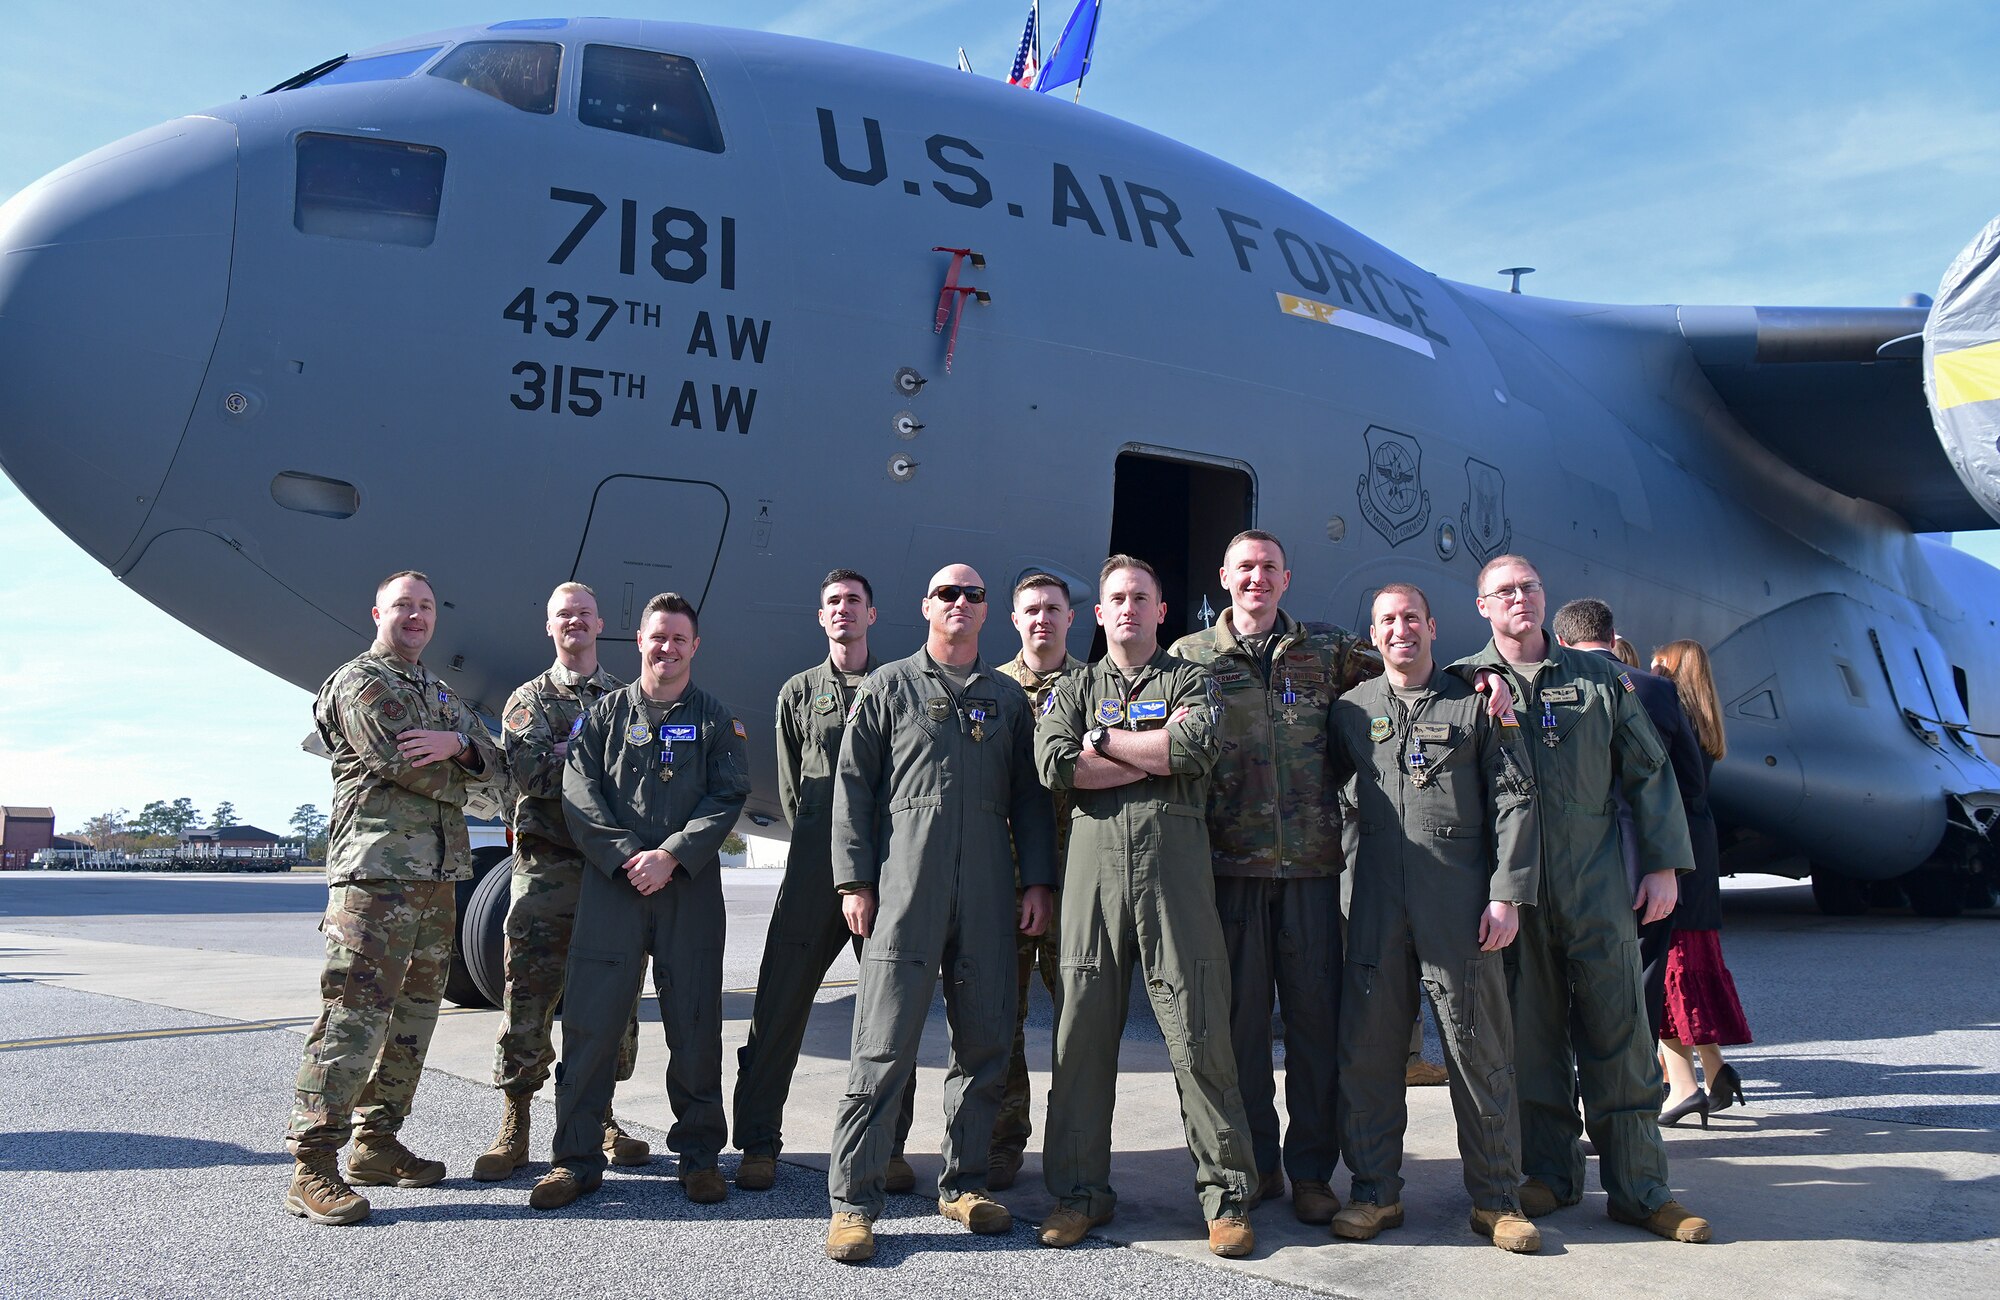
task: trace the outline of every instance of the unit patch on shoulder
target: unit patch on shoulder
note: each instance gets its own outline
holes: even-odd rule
[[[392,694],[381,702],[380,709],[381,715],[390,722],[399,722],[406,716],[407,710],[401,699]]]
[[[743,723],[738,719],[732,717],[732,728],[734,733],[737,738],[747,740],[747,734]]]
[[[1380,742],[1389,738],[1392,733],[1392,721],[1387,717],[1375,717],[1370,720],[1369,731],[1371,741]]]
[[[532,720],[533,712],[529,705],[523,703],[510,710],[502,722],[506,731],[519,732],[526,730]]]
[[[636,721],[629,725],[625,733],[625,738],[628,743],[635,745],[644,745],[650,742],[652,735],[650,726],[645,721]]]
[[[567,735],[572,739],[579,735],[584,726],[585,720],[584,715],[580,714],[573,720]]]

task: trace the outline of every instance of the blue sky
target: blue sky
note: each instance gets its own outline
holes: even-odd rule
[[[2000,37],[1983,3],[1906,0],[1894,6],[1764,0],[1731,4],[1645,0],[1357,3],[1352,0],[1107,0],[1085,104],[1187,142],[1280,183],[1444,277],[1492,285],[1498,266],[1537,265],[1530,292],[1604,302],[1892,305],[1910,291],[1932,292],[1946,263],[2000,208]],[[329,803],[325,765],[296,752],[309,723],[309,697],[214,647],[138,598],[61,536],[0,480],[0,803],[54,805],[63,829],[105,809],[186,795],[204,810],[231,799],[245,819],[278,829],[299,802]],[[0,197],[88,150],[168,118],[258,91],[325,58],[421,31],[527,15],[488,3],[219,1],[198,7],[14,0],[0,67],[10,118],[0,137]],[[763,27],[949,63],[963,44],[979,75],[1004,76],[1020,33],[1026,0],[685,0],[614,7],[626,15]],[[1995,533],[1959,542],[2000,563]],[[1069,6],[1050,0],[1044,22],[1057,30]]]

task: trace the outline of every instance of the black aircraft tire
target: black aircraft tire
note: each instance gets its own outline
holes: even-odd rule
[[[479,883],[460,920],[460,950],[471,980],[489,1006],[499,1007],[503,1004],[505,980],[505,925],[511,899],[511,881],[513,860],[510,856]]]
[[[444,992],[445,1000],[469,1009],[486,1009],[497,1004],[486,999],[467,966],[464,955],[464,922],[474,894],[498,863],[511,859],[510,851],[503,846],[491,846],[473,850],[472,875],[469,880],[457,882],[455,890],[457,916],[459,924]]]
[[[1965,906],[1965,876],[1961,873],[1945,870],[1920,868],[1902,878],[1902,884],[1909,899],[1912,911],[1920,916],[1937,919],[1946,919],[1958,916]]]
[[[1819,910],[1826,916],[1842,917],[1862,915],[1870,911],[1871,903],[1868,883],[1822,871],[1813,872],[1811,880],[1812,893]]]

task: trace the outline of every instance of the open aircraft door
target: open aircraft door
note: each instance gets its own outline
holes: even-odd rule
[[[596,489],[572,578],[594,588],[605,625],[600,651],[606,667],[626,680],[637,679],[638,669],[635,641],[641,611],[653,594],[675,590],[700,608],[705,600],[729,516],[729,502],[722,489],[709,482],[617,474],[602,481]]]
[[[1253,473],[1245,462],[1129,443],[1117,455],[1109,553],[1127,553],[1152,563],[1160,576],[1167,613],[1158,639],[1163,647],[1206,624],[1229,603],[1217,577],[1229,539],[1253,525],[1255,492]],[[1093,642],[1090,658],[1101,656],[1105,643],[1100,628]],[[1079,605],[1095,602],[1094,590]]]

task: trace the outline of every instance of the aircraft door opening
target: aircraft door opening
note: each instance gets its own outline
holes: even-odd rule
[[[728,500],[719,487],[706,482],[615,474],[598,485],[572,577],[594,588],[605,627],[600,648],[605,667],[629,681],[637,674],[637,654],[634,642],[639,614],[647,600],[661,591],[676,590],[700,608],[704,603],[729,515]]]
[[[1109,553],[1128,553],[1151,563],[1160,575],[1167,613],[1159,636],[1162,647],[1203,626],[1202,611],[1206,603],[1210,619],[1229,603],[1217,576],[1228,540],[1253,524],[1255,482],[1242,462],[1213,460],[1163,450],[1127,449],[1117,457]],[[1092,658],[1102,654],[1105,639],[1100,628],[1093,637]]]

